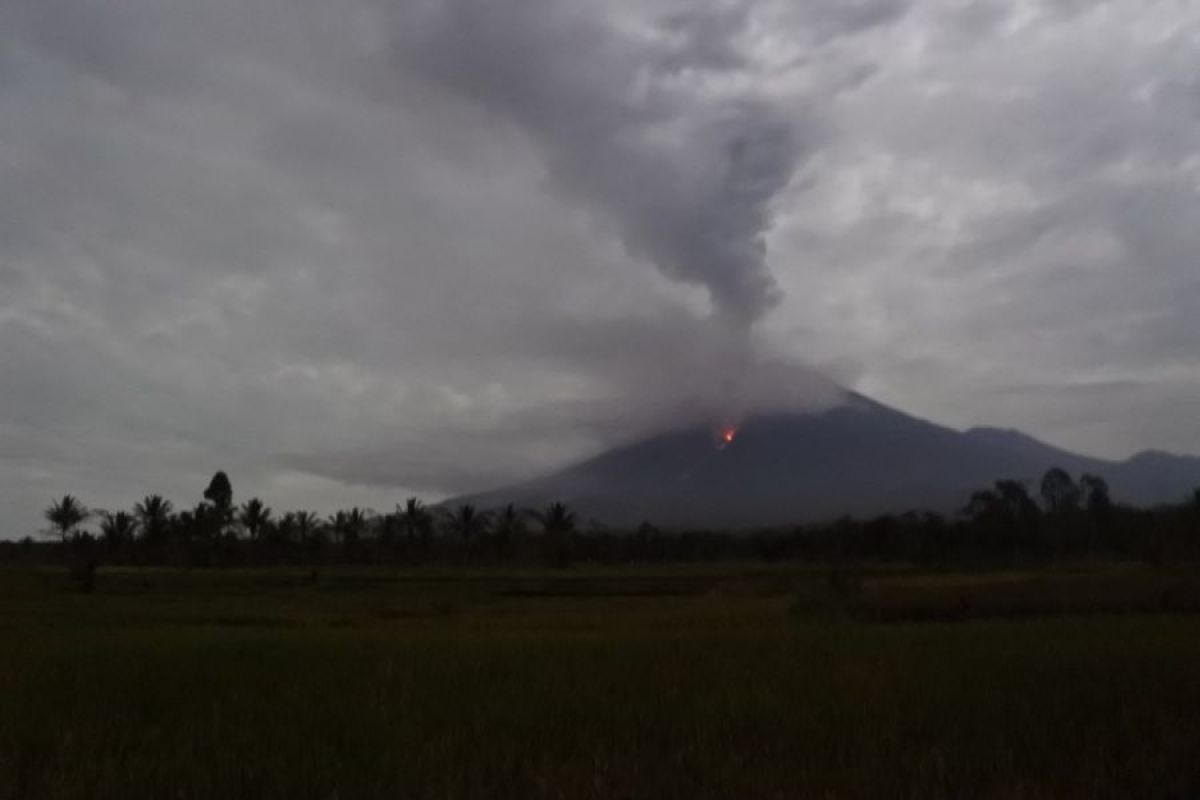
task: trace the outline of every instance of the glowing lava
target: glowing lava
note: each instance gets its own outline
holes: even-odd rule
[[[721,432],[722,447],[729,445],[734,441],[738,430],[732,426],[725,426]]]

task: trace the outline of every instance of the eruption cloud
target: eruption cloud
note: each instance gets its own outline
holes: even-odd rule
[[[686,11],[660,15],[651,20],[613,13],[612,5],[556,0],[441,0],[407,5],[399,12],[394,54],[406,69],[513,124],[534,142],[547,169],[551,186],[617,233],[631,257],[648,260],[668,279],[704,287],[715,316],[734,329],[747,329],[779,300],[780,292],[766,265],[766,239],[773,199],[789,183],[806,149],[797,111],[761,90],[754,65],[741,46],[752,21],[742,6],[704,8],[692,3]]]

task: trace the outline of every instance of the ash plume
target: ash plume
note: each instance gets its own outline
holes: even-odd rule
[[[771,201],[788,183],[805,153],[805,134],[794,110],[757,88],[756,66],[741,47],[751,21],[747,10],[738,5],[663,14],[650,21],[612,13],[612,7],[552,0],[516,0],[500,3],[477,0],[444,0],[399,10],[394,55],[405,68],[514,125],[535,143],[554,189],[580,205],[619,236],[630,256],[649,261],[667,278],[705,288],[714,314],[736,328],[746,329],[779,299],[779,290],[767,267],[765,236],[771,221]]]

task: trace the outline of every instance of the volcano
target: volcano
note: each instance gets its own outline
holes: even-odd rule
[[[959,431],[916,418],[854,393],[843,404],[825,411],[802,414],[773,413],[747,417],[735,430],[700,427],[671,431],[605,452],[553,474],[496,490],[450,500],[490,508],[508,503],[537,508],[558,500],[571,506],[586,523],[620,527],[648,522],[664,528],[743,528],[828,520],[844,515],[860,517],[918,509],[951,512],[962,507],[972,492],[1005,477],[1028,481],[1033,491],[1047,469],[1060,466],[1077,478],[1087,472],[1107,480],[1114,500],[1145,505],[1180,501],[1200,484],[1200,459],[1147,451],[1125,461],[1106,461],[1055,448],[1017,431],[983,428]]]

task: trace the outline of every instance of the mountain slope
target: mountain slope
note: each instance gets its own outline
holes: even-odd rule
[[[962,506],[970,492],[1005,477],[1037,482],[1048,468],[1059,465],[1076,476],[1086,471],[1105,477],[1117,499],[1140,503],[1177,501],[1200,482],[1200,459],[1146,453],[1122,463],[1094,459],[1054,448],[1018,432],[984,428],[961,432],[915,418],[858,395],[849,395],[846,404],[820,413],[759,415],[744,421],[732,443],[720,448],[712,430],[693,428],[658,435],[607,452],[549,476],[502,489],[455,500],[490,507],[509,502],[534,507],[561,500],[575,508],[583,519],[618,526],[649,521],[662,526],[744,527],[826,519],[845,514],[861,516],[920,508],[951,511]]]

